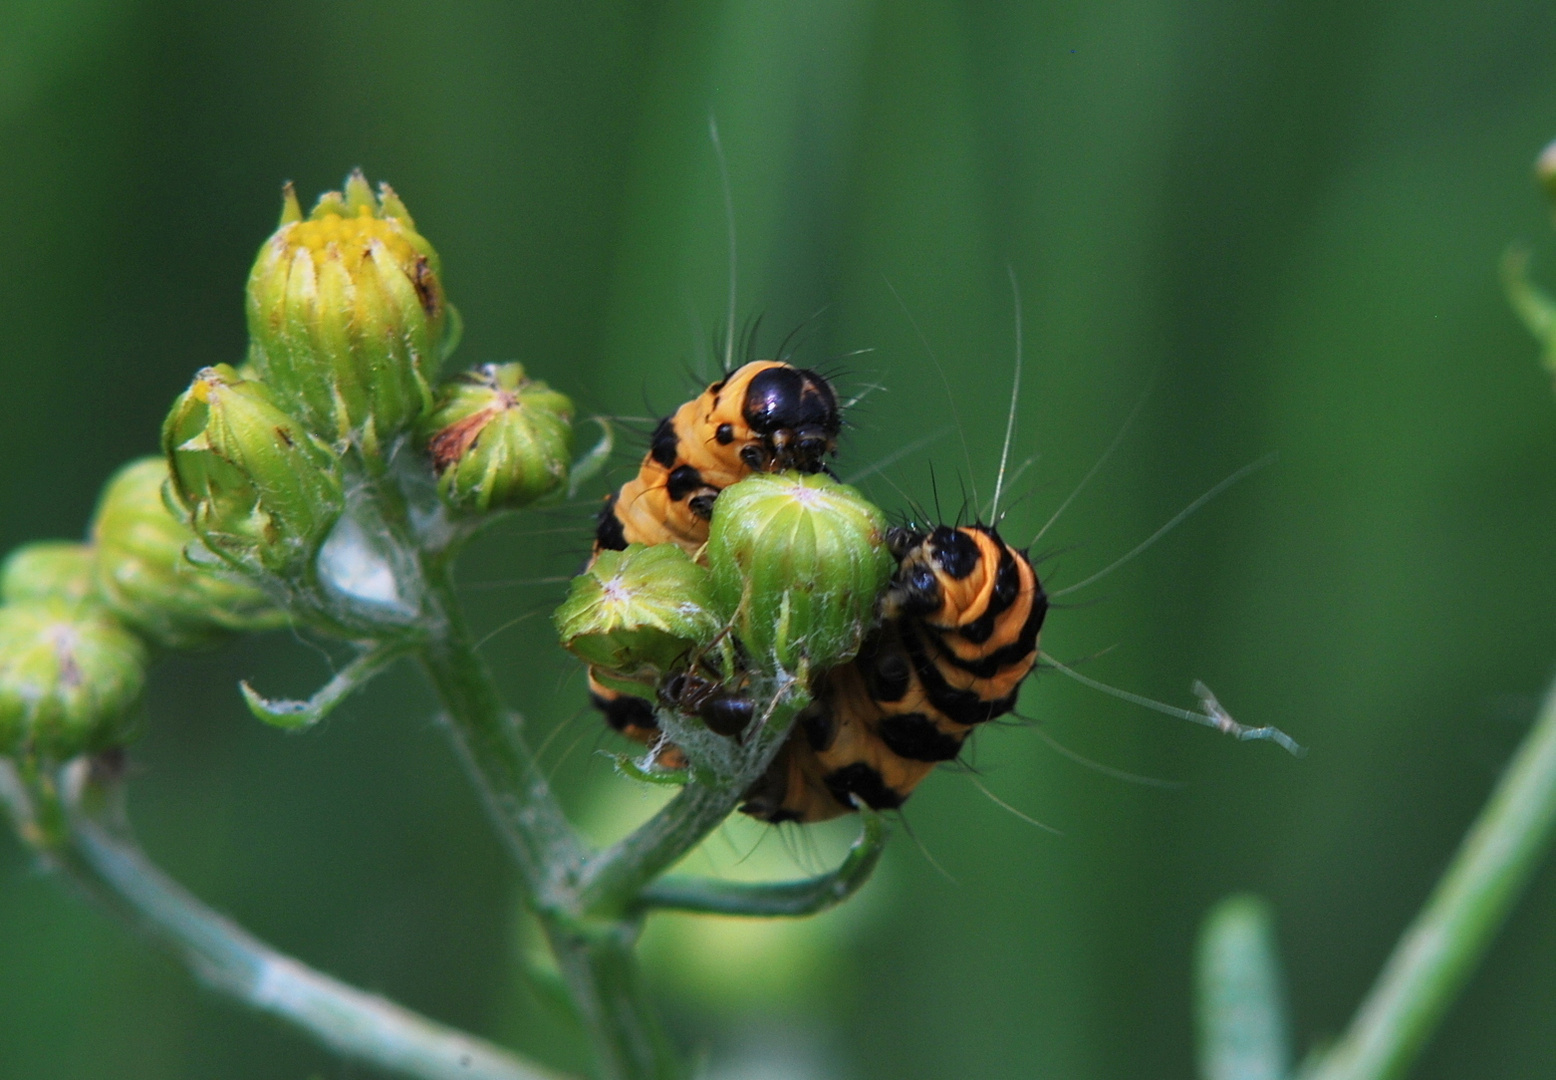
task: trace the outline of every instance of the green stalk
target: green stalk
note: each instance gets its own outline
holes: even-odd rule
[[[296,1027],[339,1054],[415,1080],[565,1080],[563,1075],[522,1059],[486,1041],[426,1018],[385,998],[354,988],[275,950],[209,908],[161,872],[126,834],[104,822],[99,815],[114,795],[82,777],[89,767],[84,761],[73,766],[75,780],[67,780],[65,796],[58,798],[52,785],[26,784],[9,765],[0,761],[0,798],[22,827],[38,815],[62,815],[70,826],[51,845],[38,847],[44,858],[92,899],[180,960],[207,986]],[[84,785],[97,813],[88,813],[74,797]]]
[[[644,889],[704,839],[735,810],[752,782],[760,775],[783,742],[796,716],[811,700],[796,684],[790,684],[762,723],[760,731],[745,750],[745,762],[739,773],[718,783],[691,782],[646,823],[612,847],[591,858],[583,869],[578,887],[578,910],[598,915],[619,917],[635,908]]]
[[[1556,823],[1556,683],[1552,683],[1536,721],[1422,912],[1402,937],[1344,1037],[1304,1076],[1305,1080],[1393,1080],[1406,1074],[1444,1013],[1463,986],[1548,849]]]
[[[434,614],[419,656],[443,704],[447,723],[465,766],[513,854],[536,908],[554,906],[569,892],[571,881],[583,859],[583,850],[515,722],[515,717],[505,706],[487,668],[475,650],[444,570],[429,571],[428,600]]]
[[[642,985],[634,948],[641,924],[635,921],[575,922],[559,915],[542,913],[540,919],[561,975],[569,991],[578,1014],[589,1034],[601,1077],[607,1080],[683,1080],[686,1075],[673,1045],[664,1030],[655,1005]]]
[[[470,774],[512,850],[525,880],[527,896],[543,927],[575,1007],[588,1032],[604,1080],[676,1080],[684,1075],[652,1002],[641,987],[633,948],[640,924],[624,917],[579,919],[578,877],[585,861],[582,847],[503,703],[487,669],[473,648],[444,571],[429,582],[430,600],[438,609],[439,622],[420,651],[421,658],[443,703],[449,725]],[[625,894],[609,907],[622,915],[632,907]]]
[[[603,1075],[613,1080],[675,1080],[685,1074],[658,1023],[654,1006],[642,989],[632,951],[641,922],[641,893],[646,886],[726,820],[751,780],[767,764],[806,698],[798,693],[775,707],[762,732],[748,748],[745,773],[720,785],[688,784],[668,805],[635,832],[585,864],[572,899],[577,918],[543,910],[540,915],[561,972],[594,1041]]]

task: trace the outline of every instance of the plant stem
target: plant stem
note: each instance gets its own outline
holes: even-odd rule
[[[1442,1015],[1462,987],[1548,848],[1556,822],[1556,686],[1554,682],[1542,705],[1539,716],[1425,907],[1403,936],[1344,1037],[1304,1076],[1309,1080],[1390,1080],[1402,1076],[1418,1055]]]
[[[728,817],[739,800],[740,790],[697,783],[685,786],[662,809],[630,835],[589,861],[580,886],[580,908],[605,916],[619,915],[631,907],[642,888],[675,862]]]
[[[604,916],[620,916],[635,907],[644,888],[710,834],[733,812],[751,783],[761,774],[785,738],[797,714],[810,702],[806,694],[793,686],[774,704],[760,731],[746,750],[746,760],[740,773],[718,784],[698,782],[687,785],[648,822],[607,850],[591,858],[584,867],[578,889],[578,910]]]
[[[490,1043],[428,1019],[382,997],[351,987],[275,950],[209,908],[159,871],[132,840],[86,812],[67,795],[62,803],[70,830],[54,845],[40,850],[46,859],[101,905],[130,923],[182,961],[209,987],[294,1025],[339,1054],[418,1080],[563,1080],[562,1075],[522,1059]],[[0,762],[0,792],[21,822],[42,809],[29,805],[15,772]]]
[[[579,1016],[589,1032],[601,1076],[610,1080],[682,1080],[685,1074],[674,1047],[665,1032],[655,1006],[642,985],[633,948],[640,928],[636,921],[615,920],[593,924],[578,923],[553,915],[540,915],[560,973],[569,990]]]
[[[448,723],[467,770],[512,851],[535,907],[568,906],[564,899],[571,891],[571,882],[583,860],[583,849],[508,709],[504,705],[488,670],[474,649],[445,573],[442,569],[430,574],[429,588],[437,622],[418,653],[445,708]]]
[[[799,881],[772,883],[753,883],[670,876],[651,883],[640,892],[639,902],[646,908],[710,914],[756,917],[802,917],[825,911],[851,897],[869,877],[884,851],[886,832],[884,817],[866,808],[860,810],[865,828],[837,870]]]
[[[677,1080],[683,1073],[653,1003],[640,987],[633,948],[639,923],[623,916],[633,907],[625,894],[610,906],[621,917],[582,919],[578,879],[584,860],[583,849],[503,703],[489,673],[472,646],[444,572],[429,575],[432,598],[439,610],[440,623],[421,650],[422,660],[442,700],[457,745],[471,775],[513,851],[525,882],[528,899],[542,924],[577,1011],[588,1031],[601,1074],[607,1080]]]

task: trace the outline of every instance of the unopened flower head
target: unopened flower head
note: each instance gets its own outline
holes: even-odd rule
[[[103,489],[90,532],[97,549],[96,580],[101,598],[122,620],[163,647],[177,649],[194,648],[213,643],[229,632],[280,626],[285,618],[258,589],[210,566],[198,565],[190,559],[190,545],[198,543],[194,534],[166,505],[163,492],[169,477],[167,458],[149,456],[122,467]]]
[[[211,550],[245,569],[289,576],[311,565],[320,545],[344,507],[339,460],[331,449],[280,408],[263,382],[241,379],[231,367],[220,365],[200,371],[191,387],[175,403],[163,428],[163,447],[171,469],[171,490],[188,515],[192,528]]]
[[[791,672],[828,668],[852,657],[873,620],[877,598],[892,573],[893,562],[884,540],[886,528],[882,513],[854,489],[822,474],[756,474],[722,491],[715,504],[707,552],[717,603],[734,612],[735,631],[759,668]]]
[[[686,658],[691,651],[711,645],[723,622],[715,613],[709,574],[674,543],[649,546],[632,544],[622,551],[602,551],[590,568],[573,579],[568,597],[552,617],[564,647],[595,667],[595,677],[613,688],[651,697],[657,678]]]
[[[1556,141],[1544,147],[1535,164],[1535,175],[1542,188],[1551,207],[1556,211]]]
[[[251,362],[282,404],[317,434],[336,445],[352,442],[370,456],[377,455],[431,404],[431,386],[440,363],[448,314],[436,251],[418,232],[403,204],[386,183],[375,195],[359,170],[348,177],[343,192],[327,192],[305,219],[290,184],[285,188],[280,228],[261,249],[249,279],[247,301]]]
[[[11,552],[0,566],[0,600],[7,604],[56,599],[69,604],[84,604],[95,598],[96,554],[92,546],[71,541],[41,541],[24,545]]]
[[[572,453],[572,402],[563,394],[550,390],[544,382],[526,379],[521,363],[484,366],[455,378],[442,389],[437,406],[422,424],[427,447],[444,502],[457,510],[481,512],[522,507],[557,488],[566,480]]]
[[[56,599],[7,604],[0,608],[0,754],[34,756],[57,761],[123,744],[136,733],[137,706],[144,684],[146,653],[143,643],[101,607]]]

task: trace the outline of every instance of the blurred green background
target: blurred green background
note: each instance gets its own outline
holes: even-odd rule
[[[1116,455],[1038,544],[1051,586],[1082,581],[1236,468],[1273,451],[1280,458],[1049,619],[1045,647],[1098,678],[1184,706],[1201,677],[1240,720],[1281,725],[1312,749],[1304,761],[1156,716],[1044,672],[1023,694],[1024,723],[980,734],[968,771],[942,770],[919,789],[880,874],[854,906],[784,927],[663,918],[644,947],[675,1028],[724,1078],[1190,1077],[1191,963],[1196,921],[1225,892],[1252,888],[1274,901],[1301,1045],[1339,1031],[1517,743],[1556,660],[1556,403],[1495,278],[1504,245],[1526,237],[1551,281],[1556,245],[1528,169],[1556,128],[1556,22],[1539,3],[937,2],[411,3],[0,0],[0,278],[3,544],[81,533],[102,480],[123,458],[151,451],[164,409],[195,368],[242,354],[241,283],[291,178],[308,199],[358,165],[394,183],[439,251],[467,327],[461,363],[520,358],[592,412],[651,418],[686,398],[711,368],[711,338],[726,317],[726,232],[709,115],[721,126],[738,226],[739,319],[762,314],[762,350],[804,324],[796,357],[860,394],[838,468],[847,477],[929,434],[944,434],[864,481],[886,508],[931,501],[931,467],[947,515],[992,488],[1013,362],[1012,269],[1024,300],[1027,363],[1013,460],[1040,455],[1013,488],[1006,534],[1031,537],[1098,459],[1141,393],[1156,387]],[[278,635],[157,669],[150,736],[134,752],[133,814],[149,850],[198,895],[309,962],[441,1018],[577,1066],[576,1034],[524,981],[532,940],[514,905],[514,881],[412,673],[397,670],[314,732],[288,738],[246,717],[234,687],[246,675],[267,693],[305,693],[329,668],[308,644]],[[35,1078],[340,1078],[371,1075],[214,996],[46,878],[8,834],[0,839],[0,1075]],[[505,522],[469,556],[462,575],[486,648],[579,817],[608,832],[650,804],[594,751],[608,747],[544,618],[588,544],[589,501]],[[1556,1076],[1556,866],[1545,869],[1426,1055],[1421,1078]],[[825,862],[849,831],[730,830],[708,856],[724,872],[787,874]],[[1110,767],[1182,784],[1144,787],[1069,761],[1047,739]],[[1041,833],[989,800],[977,784],[1063,833]]]

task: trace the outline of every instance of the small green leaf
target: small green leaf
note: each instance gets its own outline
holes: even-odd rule
[[[320,710],[314,706],[313,700],[279,699],[268,699],[260,694],[245,680],[240,682],[239,688],[252,715],[264,722],[285,730],[296,730],[309,727],[323,719],[327,710]]]
[[[683,787],[689,780],[688,769],[669,770],[647,769],[642,766],[631,755],[605,752],[601,752],[612,761],[617,773],[629,779],[658,786]]]
[[[1227,898],[1214,907],[1204,921],[1199,941],[1197,1003],[1200,1040],[1199,1052],[1201,1080],[1281,1080],[1288,1075],[1290,1057],[1280,973],[1270,906],[1259,897],[1243,894]]]
[[[251,713],[259,720],[284,730],[300,730],[313,726],[326,717],[340,702],[364,685],[405,652],[407,648],[400,644],[387,644],[365,651],[344,668],[309,699],[269,699],[260,694],[245,680],[240,683],[240,690]]]

